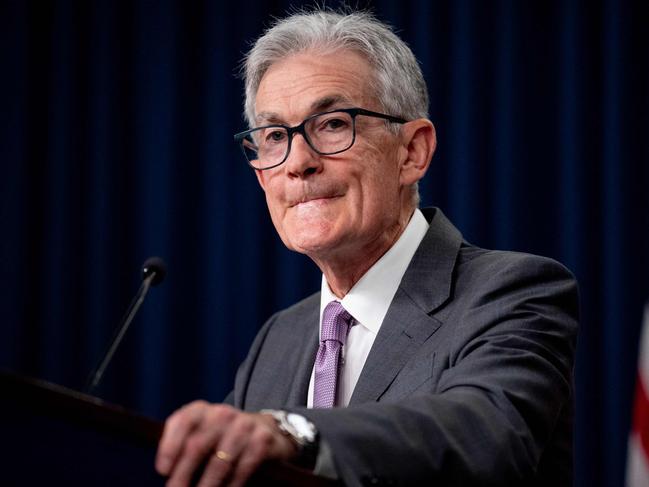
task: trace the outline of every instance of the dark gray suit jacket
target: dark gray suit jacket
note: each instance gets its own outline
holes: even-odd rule
[[[347,485],[488,485],[563,486],[572,484],[573,367],[577,332],[578,299],[576,281],[564,267],[550,259],[519,253],[483,250],[464,242],[459,232],[438,209],[425,209],[430,228],[407,269],[381,327],[347,408],[306,409],[308,384],[317,348],[320,293],[316,294],[274,315],[261,329],[237,375],[231,402],[241,409],[281,408],[294,410],[311,419],[331,447],[338,472]]]

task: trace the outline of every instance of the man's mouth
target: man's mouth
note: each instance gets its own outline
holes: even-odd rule
[[[294,200],[290,201],[289,207],[293,207],[301,205],[309,204],[313,204],[324,203],[330,200],[338,198],[343,195],[332,193],[328,193],[324,194],[316,194],[304,195],[301,197]]]
[[[332,199],[336,198],[336,196],[328,196],[324,197],[318,197],[305,199],[297,203],[296,206],[306,204],[316,204],[320,202],[325,202]]]

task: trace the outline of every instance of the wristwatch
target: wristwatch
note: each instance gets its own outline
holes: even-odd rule
[[[302,467],[311,469],[315,466],[316,458],[318,453],[319,437],[318,431],[314,424],[302,415],[281,410],[263,409],[260,413],[272,416],[275,420],[279,430],[293,442],[297,448],[298,457],[292,462]]]

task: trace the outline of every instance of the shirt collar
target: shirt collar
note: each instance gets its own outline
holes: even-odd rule
[[[356,321],[373,333],[377,334],[403,276],[412,258],[428,229],[429,225],[421,211],[416,208],[405,230],[395,243],[361,278],[341,300],[331,291],[324,275],[322,276],[321,291],[320,324],[324,309],[331,300],[339,300],[347,311],[353,316]]]

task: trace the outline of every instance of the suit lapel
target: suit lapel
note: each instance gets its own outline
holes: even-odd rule
[[[401,369],[417,350],[440,325],[438,321],[430,317],[413,303],[403,290],[399,289],[395,296],[373,345],[353,393],[350,404],[357,404],[377,400],[390,385]]]
[[[416,252],[404,276],[389,308],[363,369],[350,401],[350,405],[378,400],[387,389],[404,366],[420,347],[442,324],[429,314],[444,303],[450,297],[453,271],[462,239],[461,235],[438,209],[424,209],[423,212],[430,224],[429,229]]]
[[[299,361],[295,367],[293,367],[287,364],[285,368],[286,372],[296,371],[289,393],[286,403],[288,407],[306,406],[307,400],[308,388],[318,346],[319,330],[319,300],[312,313],[305,318],[308,324],[304,343],[306,344],[299,357]],[[287,358],[291,356],[291,354],[287,354]]]

